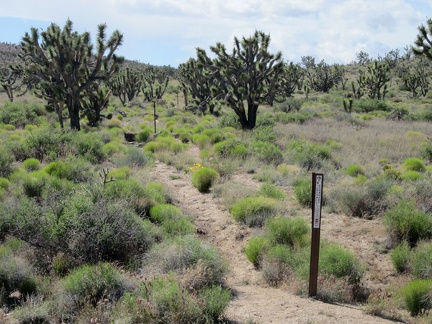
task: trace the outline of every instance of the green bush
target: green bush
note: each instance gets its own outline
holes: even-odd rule
[[[398,245],[390,252],[390,258],[395,269],[398,273],[402,273],[403,272],[407,269],[409,261],[410,253],[410,248],[408,243],[404,240]]]
[[[179,208],[173,205],[169,204],[158,204],[160,205],[153,206],[150,210],[149,215],[151,220],[158,223],[163,223],[164,221],[171,220],[175,220],[179,219],[184,216],[183,215],[183,214]]]
[[[260,226],[269,218],[275,215],[278,211],[278,205],[277,201],[271,198],[259,196],[257,197],[247,197],[236,202],[231,208],[230,212],[232,216],[237,222],[244,223],[252,227],[256,226]]]
[[[273,184],[267,183],[263,183],[261,186],[260,190],[258,191],[258,195],[276,199],[285,199],[286,197],[286,195],[284,191],[278,188]]]
[[[313,168],[318,169],[322,167],[324,161],[331,159],[331,153],[330,148],[324,145],[315,144],[310,142],[303,139],[293,139],[288,143],[287,148],[287,153],[292,161],[299,164],[303,168],[309,170]]]
[[[424,241],[418,244],[413,250],[411,254],[410,263],[411,271],[413,275],[417,278],[422,279],[432,279],[432,243]]]
[[[4,190],[8,189],[10,185],[10,181],[8,179],[0,177],[0,189],[4,189]]]
[[[192,223],[189,218],[188,218],[184,216],[177,219],[168,219],[162,222],[161,226],[163,230],[163,231],[167,237],[175,235],[189,235],[195,233],[195,227]]]
[[[152,162],[152,158],[150,153],[146,153],[139,149],[135,147],[130,147],[126,150],[124,158],[120,160],[120,164],[125,165],[131,167],[143,167],[150,164]]]
[[[43,170],[44,171],[49,175],[63,179],[73,180],[72,170],[71,165],[60,160],[57,161],[53,162],[52,162],[47,165]]]
[[[34,171],[24,176],[22,183],[23,188],[24,192],[25,195],[30,198],[41,197],[44,189],[45,189],[46,185],[48,182],[49,175],[43,171]]]
[[[423,177],[423,176],[420,172],[411,170],[409,170],[404,172],[400,175],[400,179],[404,180],[405,181],[417,181],[422,179]]]
[[[406,307],[412,316],[416,316],[422,313],[424,313],[430,310],[432,306],[431,299],[431,290],[432,280],[417,279],[410,282],[401,290],[401,294],[404,300]]]
[[[303,178],[299,178],[294,181],[293,185],[294,189],[294,193],[298,200],[300,204],[304,207],[311,207],[312,205],[312,183],[311,179]]]
[[[214,144],[213,149],[217,156],[227,158],[238,158],[243,159],[247,156],[248,152],[248,150],[246,146],[238,141],[234,139],[230,139]]]
[[[297,248],[304,246],[306,242],[306,235],[309,231],[309,225],[304,219],[300,218],[293,218],[289,219],[280,217],[276,217],[268,220],[265,226],[266,236],[268,238],[272,245],[282,244]]]
[[[323,244],[320,251],[319,260],[319,273],[325,274],[332,275],[339,278],[343,277],[347,277],[350,283],[358,283],[362,277],[363,271],[359,262],[353,253],[348,250],[337,244],[332,243],[330,244]]]
[[[414,171],[421,172],[425,171],[425,165],[423,161],[417,158],[408,158],[403,162],[402,167],[407,171]]]
[[[209,146],[212,142],[211,138],[208,136],[204,134],[194,134],[192,137],[192,142],[198,146],[201,150]]]
[[[111,177],[116,180],[126,180],[129,178],[131,171],[129,167],[128,166],[125,166],[115,169],[109,171],[108,175],[108,179],[111,179]]]
[[[103,149],[104,144],[99,134],[95,133],[84,133],[80,132],[75,134],[73,139],[73,143],[76,150],[78,154],[82,156],[86,159],[93,164],[98,164],[106,159],[106,154]]]
[[[35,171],[39,169],[40,167],[40,162],[38,159],[34,158],[29,158],[23,161],[23,166],[26,171]]]
[[[251,238],[250,238],[247,244],[244,249],[244,252],[248,260],[257,268],[259,268],[265,250],[269,248],[269,243],[267,238],[262,236],[256,236]]]
[[[416,245],[419,240],[424,239],[428,239],[432,237],[432,217],[424,212],[416,210],[414,203],[410,201],[406,201],[402,200],[395,206],[389,209],[385,214],[384,221],[390,236],[395,242],[407,241],[411,247],[412,246]]]
[[[231,291],[218,285],[207,288],[199,292],[199,298],[202,302],[202,308],[203,318],[210,323],[217,323],[224,311],[228,306],[231,299]]]
[[[102,150],[105,155],[109,157],[117,153],[119,153],[123,151],[124,149],[124,145],[116,141],[112,141],[103,145]]]
[[[110,301],[118,300],[125,292],[131,289],[126,279],[118,270],[108,263],[99,263],[95,265],[85,265],[78,268],[73,271],[60,281],[60,291],[59,302],[64,302],[63,309],[66,313],[70,312],[74,313],[84,306],[90,303],[94,308],[100,300],[106,299]]]
[[[18,128],[24,128],[28,124],[39,124],[39,117],[46,114],[46,109],[41,105],[35,103],[29,102],[22,102],[18,103],[14,102],[7,102],[2,105],[2,109],[0,111],[0,123],[9,124],[13,125]]]
[[[347,167],[346,172],[349,176],[356,177],[359,175],[364,175],[365,173],[363,167],[359,165],[355,164],[356,165],[351,165]]]
[[[148,127],[144,127],[136,136],[136,140],[140,143],[142,143],[147,142],[150,138],[152,134],[152,130]]]
[[[211,168],[205,167],[197,170],[193,172],[192,179],[192,183],[194,187],[198,189],[199,192],[204,193],[208,192],[215,182],[219,177],[219,175],[217,171]]]

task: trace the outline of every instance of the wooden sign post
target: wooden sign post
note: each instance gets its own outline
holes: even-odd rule
[[[312,297],[316,296],[317,292],[318,266],[319,256],[320,240],[321,218],[322,203],[323,181],[324,175],[321,173],[313,173],[312,176],[312,231],[311,250],[310,265],[309,288],[309,296]]]

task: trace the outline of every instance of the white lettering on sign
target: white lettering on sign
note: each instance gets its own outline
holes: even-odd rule
[[[320,228],[321,211],[322,191],[322,184],[323,176],[321,175],[316,175],[315,192],[314,213],[313,228]]]

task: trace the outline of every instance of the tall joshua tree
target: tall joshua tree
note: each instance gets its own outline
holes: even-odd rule
[[[219,88],[214,90],[213,98],[222,93],[228,105],[238,115],[243,130],[249,130],[255,128],[258,108],[260,104],[267,101],[272,97],[277,85],[279,77],[283,71],[283,62],[281,53],[271,54],[268,50],[270,42],[270,36],[260,31],[256,31],[253,36],[247,38],[243,37],[240,41],[236,36],[234,39],[234,47],[230,55],[226,50],[222,42],[210,47],[211,51],[217,56],[213,60],[209,58],[204,49],[197,48],[198,63],[202,66],[207,77],[216,78],[219,84]]]
[[[34,90],[36,95],[47,100],[49,105],[56,110],[61,118],[61,107],[66,107],[69,113],[71,128],[80,130],[80,115],[82,98],[96,89],[95,82],[107,82],[117,70],[124,59],[114,54],[122,42],[124,36],[117,30],[106,40],[106,24],[98,25],[98,30],[96,46],[96,53],[93,53],[93,45],[90,40],[90,36],[88,32],[80,34],[72,30],[73,23],[68,19],[63,29],[53,23],[44,31],[40,34],[36,28],[32,28],[30,34],[26,33],[21,42],[22,51],[19,56],[23,61],[19,68],[24,72],[26,79],[31,81],[35,86]]]
[[[417,38],[414,43],[415,45],[412,49],[414,54],[420,56],[424,56],[430,60],[432,60],[432,20],[430,17],[427,21],[427,26],[423,25],[422,25],[418,27],[419,33],[417,36]]]

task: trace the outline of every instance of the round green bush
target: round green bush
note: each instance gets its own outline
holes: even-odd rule
[[[410,171],[414,171],[421,172],[425,171],[425,165],[423,161],[417,158],[408,158],[403,162],[402,166],[405,170]]]
[[[212,140],[211,139],[210,137],[204,134],[194,134],[192,137],[192,142],[197,145],[200,149],[203,149],[210,145]]]
[[[275,165],[281,164],[283,160],[282,151],[275,144],[267,142],[261,141],[256,141],[251,144],[250,152],[249,153],[256,157],[261,161],[268,163],[271,163]]]
[[[251,238],[250,238],[247,244],[244,249],[244,252],[248,260],[257,268],[260,266],[260,263],[263,256],[264,251],[269,248],[269,243],[267,238],[262,236],[256,236]]]
[[[358,260],[352,252],[341,246],[337,244],[332,243],[330,244],[324,244],[321,249],[319,257],[319,272],[324,274],[333,275],[336,277],[347,277],[350,283],[358,283],[362,277],[363,271]]]
[[[10,181],[8,179],[4,178],[1,178],[0,176],[0,189],[4,189],[4,190],[8,189],[10,185]]]
[[[267,183],[263,183],[259,191],[258,190],[258,194],[263,196],[272,198],[277,199],[282,199],[286,198],[286,196],[285,192],[273,184]]]
[[[257,197],[247,197],[236,202],[231,208],[230,212],[232,216],[235,220],[239,222],[244,223],[250,226],[260,226],[269,218],[275,215],[278,211],[278,202],[274,199],[266,197],[259,196]]]
[[[423,176],[420,172],[412,170],[408,170],[408,171],[403,172],[400,176],[401,179],[407,181],[415,181],[420,180],[424,177]]]
[[[401,242],[405,240],[412,246],[416,245],[419,240],[424,239],[428,239],[432,237],[432,217],[425,213],[416,209],[414,203],[410,201],[406,201],[402,200],[395,206],[387,210],[384,217],[384,222],[391,237],[397,242]]]
[[[152,130],[150,128],[146,127],[136,135],[136,139],[139,143],[143,143],[148,141],[150,139],[152,132]]]
[[[231,140],[226,140],[215,144],[213,147],[214,152],[219,156],[225,158],[238,158],[243,159],[247,156],[248,152],[248,150],[246,146],[233,139],[229,139]]]
[[[194,226],[189,218],[183,216],[177,219],[166,219],[166,220],[162,222],[161,226],[163,230],[163,231],[167,236],[180,235],[184,235],[193,234],[195,231],[195,226]]]
[[[199,192],[204,193],[208,192],[215,182],[219,177],[219,176],[218,172],[214,169],[206,167],[204,167],[193,172],[192,179],[192,183],[194,187],[198,189]]]
[[[150,210],[150,211],[149,215],[151,220],[158,223],[162,223],[167,220],[175,220],[180,219],[183,215],[183,214],[179,208],[173,205],[169,204],[158,204],[160,205],[153,206]]]
[[[359,175],[364,175],[364,170],[362,166],[355,164],[356,165],[351,165],[347,167],[346,172],[345,170],[346,174],[347,174],[352,177],[356,177]]]
[[[23,167],[24,167],[26,171],[35,171],[39,169],[40,167],[40,162],[38,159],[34,158],[29,158],[23,161]]]
[[[421,313],[426,312],[432,308],[431,295],[432,280],[428,279],[417,279],[408,283],[401,291],[406,307],[412,316],[416,316]]]
[[[41,197],[46,185],[48,181],[49,175],[46,173],[42,171],[34,171],[24,176],[22,184],[24,192],[25,195],[30,198],[39,197]]]
[[[305,245],[306,239],[306,235],[309,231],[309,224],[302,218],[291,218],[289,219],[280,217],[276,217],[268,220],[265,226],[266,235],[272,244],[273,245],[282,244],[287,245],[291,247],[300,247]]]

